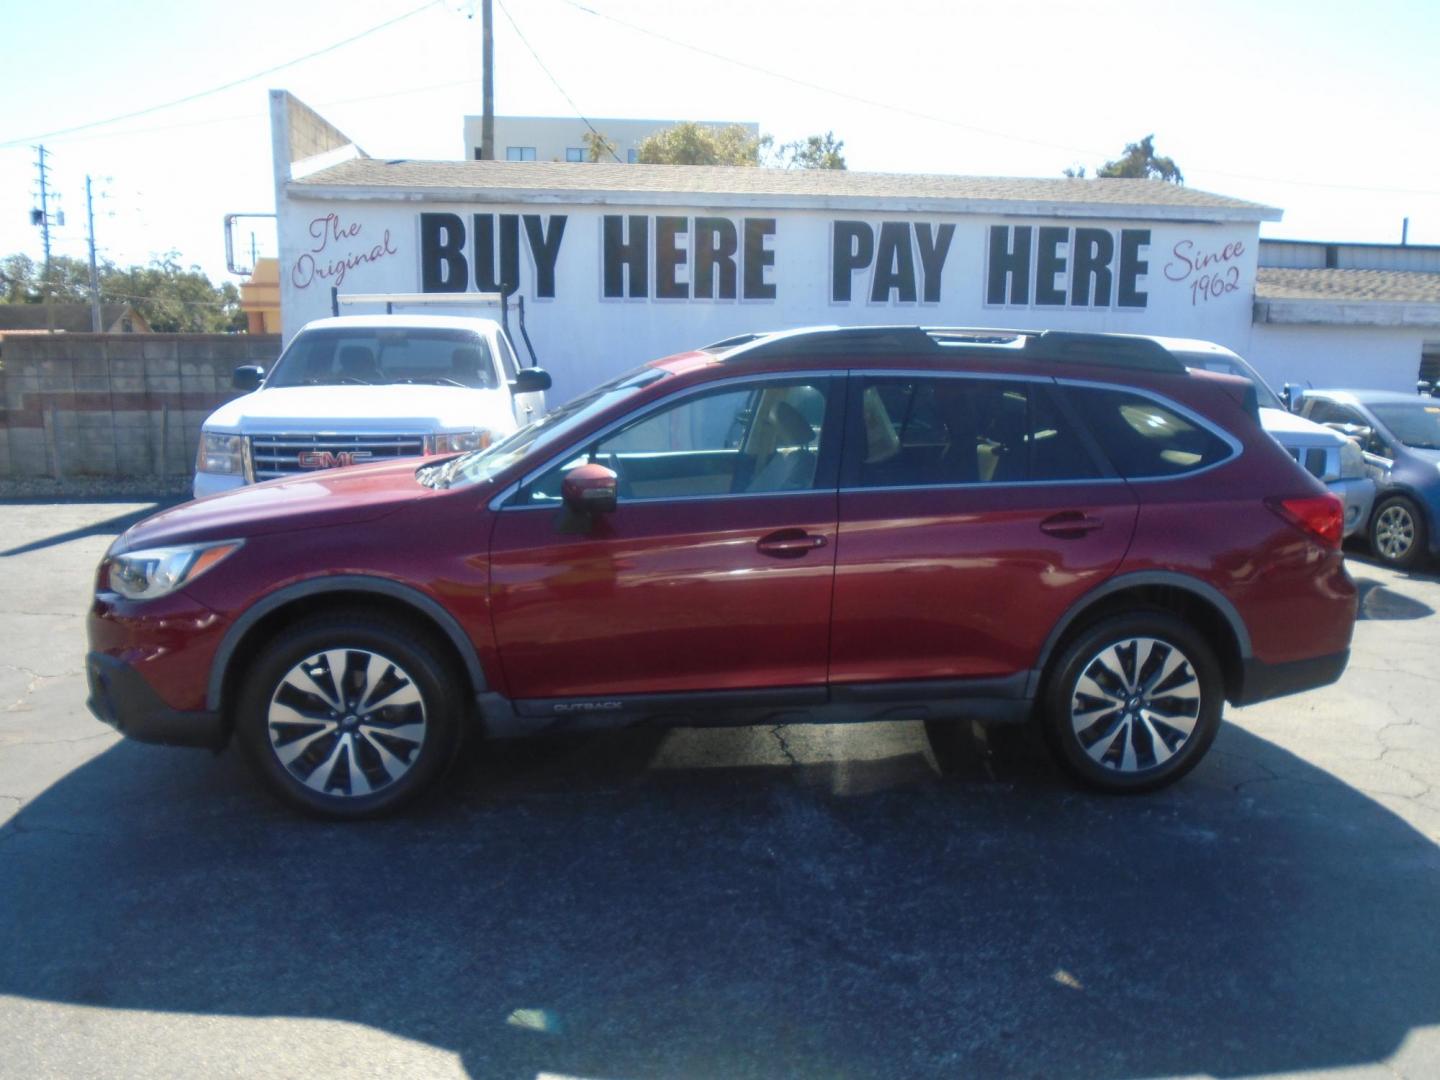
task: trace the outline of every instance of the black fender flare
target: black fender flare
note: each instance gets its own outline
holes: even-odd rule
[[[207,687],[206,706],[213,711],[221,711],[224,681],[235,652],[250,630],[268,614],[294,601],[341,593],[367,593],[402,602],[439,627],[456,649],[477,694],[485,692],[488,685],[475,648],[458,621],[437,601],[414,588],[389,579],[362,575],[334,575],[295,583],[268,594],[245,611],[231,626],[224,636],[213,658]]]
[[[1114,593],[1137,587],[1162,586],[1184,590],[1209,603],[1222,614],[1234,634],[1242,663],[1252,658],[1253,650],[1247,627],[1234,605],[1215,587],[1195,577],[1174,571],[1148,570],[1127,573],[1108,579],[1075,601],[1051,630],[1044,643],[1026,688],[1027,696],[1033,698],[1038,694],[1040,682],[1056,647],[1068,629],[1097,602]]]

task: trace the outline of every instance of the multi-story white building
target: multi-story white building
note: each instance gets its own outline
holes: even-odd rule
[[[590,127],[577,117],[542,117],[496,116],[494,120],[495,160],[585,162],[590,160],[585,136],[590,134],[592,127],[612,143],[615,149],[615,157],[604,160],[632,164],[637,161],[639,145],[649,136],[674,126],[680,121],[672,120],[597,118],[590,119]],[[468,115],[464,120],[465,158],[481,160],[482,117]],[[698,121],[701,126],[713,129],[739,125],[753,138],[760,137],[759,124],[750,122]]]

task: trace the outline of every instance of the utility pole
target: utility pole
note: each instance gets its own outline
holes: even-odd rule
[[[41,145],[36,148],[38,153],[37,167],[39,175],[39,188],[41,205],[37,222],[32,211],[32,222],[41,226],[44,256],[42,275],[42,298],[47,314],[47,327],[53,331],[53,313],[50,309],[52,257],[50,229],[50,216],[48,206],[48,167],[46,163],[47,148]]]
[[[481,157],[485,160],[494,160],[494,115],[493,70],[494,64],[492,22],[492,0],[482,0],[482,61],[483,65],[482,80],[482,124]]]
[[[86,174],[86,203],[88,227],[89,280],[91,301],[92,332],[97,334],[102,332],[103,328],[98,278],[92,188],[92,177]]]

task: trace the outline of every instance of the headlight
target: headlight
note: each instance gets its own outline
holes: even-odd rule
[[[444,454],[470,451],[488,448],[492,441],[491,431],[482,429],[468,431],[438,434],[431,437],[431,454]]]
[[[244,475],[243,436],[210,432],[202,430],[197,456],[196,466],[197,472],[230,475]]]
[[[1350,439],[1346,439],[1340,449],[1340,479],[1356,479],[1365,477],[1367,473],[1363,452],[1357,443]]]
[[[213,567],[242,546],[243,541],[223,541],[210,543],[161,547],[128,552],[109,557],[107,578],[111,590],[129,599],[151,599],[165,596]]]

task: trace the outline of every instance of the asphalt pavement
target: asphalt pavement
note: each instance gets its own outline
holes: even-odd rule
[[[1065,1077],[1286,1074],[1432,1078],[1440,1065],[1440,576],[1398,573],[1352,558],[1364,598],[1350,669],[1336,687],[1230,712],[1210,756],[1181,784],[1148,797],[1101,797],[1074,790],[1019,731],[979,734],[939,776],[917,724],[621,732],[473,747],[439,796],[393,820],[343,826],[296,818],[265,796],[238,756],[123,742],[85,712],[83,619],[97,561],[113,535],[151,508],[138,503],[5,504],[0,517],[0,1077],[457,1076],[488,1078]]]

